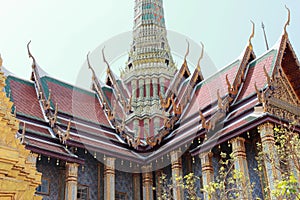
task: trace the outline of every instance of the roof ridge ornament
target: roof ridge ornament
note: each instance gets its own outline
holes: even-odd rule
[[[92,71],[93,77],[92,77],[94,81],[96,79],[96,75],[94,70],[92,66],[91,65],[89,57],[90,52],[89,51],[87,55],[87,59],[88,69],[90,69]]]
[[[253,37],[254,39],[255,33],[255,24],[251,19],[250,21],[252,24],[252,32],[249,38],[248,42],[248,46],[252,49],[253,49],[252,42]]]
[[[198,71],[201,71],[200,63],[204,56],[204,45],[201,41],[201,44],[202,48],[200,57],[198,61],[197,66]]]
[[[211,130],[212,126],[211,122],[206,120],[205,116],[204,115],[201,110],[201,109],[198,110],[201,121],[202,128],[206,129],[207,131]]]
[[[3,60],[0,53],[0,66],[1,68],[3,64]]]
[[[290,9],[285,5],[286,10],[287,8],[288,14],[288,18],[286,24],[285,22],[284,30],[284,34],[287,35],[288,35],[287,30],[287,26],[291,25],[290,24]]]
[[[105,46],[104,46],[102,50],[102,53],[103,61],[107,66],[107,73],[108,75],[111,71],[110,66],[106,59],[104,52]]]
[[[270,87],[272,85],[272,81],[273,81],[268,72],[266,68],[266,65],[264,65],[263,69],[265,77],[266,77],[268,86]]]
[[[190,50],[190,44],[187,38],[186,41],[188,46],[187,47],[186,53],[184,59],[186,61],[188,54],[189,56]]]
[[[36,65],[36,61],[30,50],[31,39],[27,44],[27,49],[29,58],[31,58],[33,62],[32,64],[32,68],[34,68]]]

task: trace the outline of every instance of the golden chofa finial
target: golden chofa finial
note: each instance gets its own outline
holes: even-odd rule
[[[102,52],[103,61],[107,66],[107,74],[111,73],[110,72],[110,66],[105,57],[104,51],[105,47],[103,47]]]
[[[200,57],[198,61],[197,67],[198,71],[201,71],[200,63],[204,56],[204,45],[201,41],[201,44],[202,48]]]
[[[92,72],[92,77],[94,81],[96,79],[96,75],[94,70],[91,65],[89,58],[90,51],[89,53],[88,51],[87,57],[87,61],[88,67]]]
[[[186,38],[187,46],[188,44],[187,49],[184,59],[186,62],[186,59],[190,52],[190,44],[188,40]]]
[[[285,5],[286,10],[287,8],[288,14],[288,18],[286,23],[284,27],[284,34],[287,35],[287,26],[290,25],[290,9]]]
[[[255,32],[255,24],[251,19],[250,21],[252,24],[252,32],[249,38],[248,44],[251,49],[253,48],[252,43],[252,39],[254,38]]]
[[[3,60],[0,53],[0,66],[1,68],[3,64]]]
[[[35,59],[31,53],[30,48],[30,46],[31,40],[30,40],[27,45],[27,49],[29,58],[31,58],[33,60],[32,67],[34,68],[35,67],[35,63],[36,63]]]

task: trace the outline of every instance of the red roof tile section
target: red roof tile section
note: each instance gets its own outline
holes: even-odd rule
[[[55,81],[47,81],[48,88],[51,90],[52,101],[55,106],[56,102],[58,105],[58,109],[63,112],[69,114],[73,115],[77,117],[108,126],[110,125],[104,112],[97,98],[93,93],[89,94],[83,91],[82,92],[77,89],[73,89],[65,85],[54,80]]]
[[[9,85],[11,93],[11,97],[17,110],[17,113],[21,113],[44,121],[44,116],[43,116],[39,101],[38,100],[35,88],[33,83],[21,80],[14,77],[10,77],[6,80],[8,81],[7,85]]]
[[[48,129],[49,128],[44,127],[41,127],[34,125],[26,123],[26,128],[25,126],[26,131],[33,131],[33,132],[49,136],[51,137],[51,135]],[[24,123],[22,123],[19,125],[23,127],[19,127],[23,129]]]
[[[233,65],[232,65],[220,72],[215,76],[211,78],[206,81],[201,83],[201,86],[197,86],[199,87],[195,93],[193,98],[191,102],[192,102],[188,111],[185,115],[185,118],[193,114],[199,110],[204,108],[212,103],[217,100],[217,91],[219,90],[221,98],[222,97],[224,97],[227,93],[227,89],[226,76],[228,73],[228,78],[231,83],[233,82],[236,76],[236,74],[238,70],[239,65],[238,63]]]
[[[250,64],[250,66],[247,73],[245,82],[239,95],[237,99],[237,101],[241,100],[256,92],[255,87],[255,82],[257,86],[259,90],[260,89],[264,88],[267,82],[267,79],[264,72],[264,66],[269,74],[270,76],[270,72],[272,68],[273,63],[274,63],[275,56],[276,55],[272,54],[268,56],[253,64]]]

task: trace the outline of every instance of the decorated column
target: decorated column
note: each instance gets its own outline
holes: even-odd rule
[[[163,94],[165,93],[165,78],[164,77],[160,77],[159,79],[160,87],[160,93]]]
[[[179,150],[175,151],[173,151],[171,152],[172,172],[172,180],[174,188],[173,189],[173,193],[174,199],[179,200],[184,199],[183,196],[183,190],[181,186],[180,185],[179,179],[182,178],[182,161],[180,156],[182,155],[182,152]]]
[[[134,175],[133,173],[133,189],[134,193],[133,196],[133,200],[141,200],[140,196],[141,198],[140,183],[140,174],[135,173]]]
[[[77,188],[78,170],[78,166],[80,166],[76,163],[66,163],[66,176],[65,185],[66,183],[65,192],[65,199],[68,200],[76,200],[77,198]]]
[[[156,190],[155,188],[156,192],[156,196],[157,200],[159,197],[161,200],[162,196],[162,176],[163,172],[162,170],[158,170],[155,172],[156,180]]]
[[[146,137],[146,138],[150,136],[150,120],[148,119],[144,119],[144,137]]]
[[[206,153],[201,153],[199,156],[201,160],[202,172],[203,186],[204,188],[210,184],[213,180],[214,178],[214,174],[212,162],[213,153],[211,152],[204,152]],[[204,199],[209,199],[207,193],[204,193]]]
[[[241,182],[237,183],[240,185],[238,185],[239,189],[244,189],[243,196],[240,198],[245,199],[252,199],[252,195],[251,195],[249,174],[247,161],[246,157],[245,144],[245,139],[240,137],[238,137],[231,140],[232,148],[232,153],[234,161],[234,168],[241,173],[242,173],[242,177]]]
[[[140,100],[142,98],[144,98],[144,81],[145,80],[141,79],[137,82],[139,82],[139,96]]]
[[[151,168],[150,166],[146,166],[141,169],[144,171],[144,172],[142,176],[143,180],[142,179],[143,185],[143,199],[146,200],[153,200],[153,178]]]
[[[135,103],[137,96],[137,81],[136,80],[132,80],[131,84],[132,90],[132,99]]]
[[[109,157],[105,159],[104,164],[104,200],[114,200],[115,198],[115,158],[111,158]]]
[[[153,94],[154,98],[157,98],[158,96],[158,79],[154,78],[152,80],[153,90]]]
[[[150,79],[146,79],[145,83],[146,91],[146,99],[149,100],[150,98],[150,94],[151,80]]]
[[[259,126],[258,129],[259,132],[261,137],[262,151],[268,155],[269,159],[267,158],[264,159],[264,164],[266,172],[266,177],[269,190],[269,195],[271,199],[277,199],[272,195],[271,191],[275,189],[275,181],[280,179],[280,172],[277,168],[276,170],[276,164],[278,167],[279,163],[275,146],[274,132],[273,131],[274,125],[270,123],[266,123]]]

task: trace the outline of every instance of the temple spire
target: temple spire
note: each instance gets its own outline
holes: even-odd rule
[[[135,0],[134,15],[133,41],[129,55],[128,61],[127,68],[131,68],[139,65],[145,62],[146,59],[150,63],[161,63],[160,67],[174,67],[173,59],[170,51],[170,47],[167,38],[167,33],[165,23],[163,4],[163,0]]]

